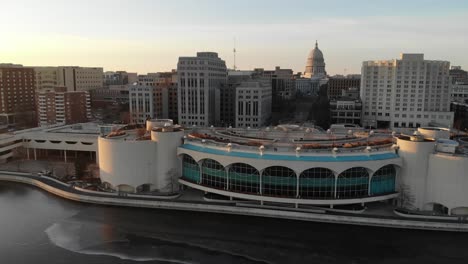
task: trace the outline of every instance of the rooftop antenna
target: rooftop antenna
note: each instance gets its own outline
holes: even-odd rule
[[[233,67],[234,71],[237,69],[236,64],[236,39],[234,36],[234,44],[233,53],[234,59],[234,63]]]

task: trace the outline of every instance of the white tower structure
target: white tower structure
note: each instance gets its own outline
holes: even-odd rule
[[[216,124],[219,117],[219,100],[216,100],[216,92],[221,86],[227,82],[227,70],[225,61],[219,58],[217,53],[213,52],[198,52],[196,57],[180,57],[177,68],[178,76],[178,105],[179,121],[181,125],[186,125],[207,126]]]
[[[322,51],[318,48],[318,43],[316,40],[315,48],[312,50],[310,52],[307,59],[305,71],[304,73],[304,77],[308,78],[317,77],[324,77],[326,76],[325,63]]]

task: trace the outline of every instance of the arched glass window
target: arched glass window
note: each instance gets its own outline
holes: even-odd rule
[[[262,176],[262,185],[263,195],[283,197],[295,198],[297,193],[297,180],[295,172],[291,169],[286,167],[278,166],[272,166],[274,167],[269,167],[264,170]]]
[[[334,194],[335,178],[334,173],[330,169],[322,168],[312,168],[301,172],[299,180],[299,194],[300,198],[334,198]]]
[[[227,179],[225,169],[220,163],[214,160],[210,159],[204,159],[202,165],[202,184],[209,186],[214,188],[223,189],[226,187]]]
[[[235,163],[230,166],[229,171],[229,190],[236,192],[249,193],[258,194],[260,187],[260,178],[259,171],[253,167],[247,164],[243,163]]]
[[[189,181],[196,183],[200,183],[200,171],[198,163],[190,156],[185,154],[183,156],[183,163],[182,178]]]
[[[370,189],[371,195],[376,195],[395,192],[395,186],[396,170],[394,165],[386,165],[375,172],[371,180],[371,185]]]
[[[338,176],[337,183],[337,191],[336,198],[340,199],[347,198],[357,198],[361,197],[368,196],[369,178],[369,174],[366,168],[360,167],[355,167],[347,170],[343,172]]]

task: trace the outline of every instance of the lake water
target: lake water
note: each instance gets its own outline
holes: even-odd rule
[[[84,263],[341,263],[468,263],[468,234],[456,233],[406,230],[317,223],[254,217],[171,211],[112,207],[82,204],[65,200],[47,193],[34,187],[10,183],[0,183],[0,263],[65,263],[69,264]]]

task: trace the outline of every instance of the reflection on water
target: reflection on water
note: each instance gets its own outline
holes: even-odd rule
[[[65,263],[69,264],[82,263],[115,263],[122,264],[143,262],[148,263],[338,263],[466,263],[468,256],[468,234],[404,230],[314,223],[276,219],[202,213],[99,206],[89,205],[72,202],[51,195],[33,187],[23,185],[0,183],[0,263]]]
[[[266,263],[262,261],[256,261],[247,257],[237,255],[218,251],[197,245],[191,245],[183,242],[173,241],[151,237],[143,237],[126,233],[118,230],[106,224],[75,222],[70,219],[54,224],[47,229],[46,232],[51,242],[58,246],[67,250],[83,254],[115,256],[121,259],[127,259],[137,261],[148,261],[153,260],[162,261],[170,263],[197,263],[202,259],[204,263]]]

